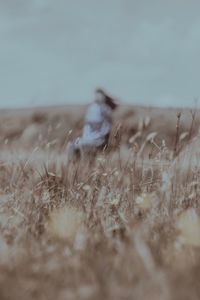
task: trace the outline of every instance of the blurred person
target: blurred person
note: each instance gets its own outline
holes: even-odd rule
[[[69,159],[76,157],[80,157],[85,155],[83,154],[88,154],[88,155],[97,153],[99,150],[103,150],[107,146],[110,134],[112,127],[112,116],[114,111],[118,106],[115,100],[111,97],[102,89],[98,88],[95,92],[95,101],[91,104],[89,106],[86,113],[82,135],[79,137],[68,146],[68,155]]]

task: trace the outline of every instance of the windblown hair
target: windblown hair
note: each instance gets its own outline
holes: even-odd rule
[[[110,96],[101,88],[97,88],[95,91],[95,92],[100,94],[104,97],[104,101],[106,104],[107,105],[113,110],[115,110],[118,106],[118,104],[117,104],[115,99]]]

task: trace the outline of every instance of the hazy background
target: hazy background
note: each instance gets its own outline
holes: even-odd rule
[[[139,103],[149,105],[182,105],[186,106],[193,105],[193,98],[200,95],[200,84],[199,80],[200,64],[200,0],[152,0],[10,0],[0,0],[0,106],[18,106],[88,102],[92,100],[93,90],[96,86],[102,86],[125,102]]]

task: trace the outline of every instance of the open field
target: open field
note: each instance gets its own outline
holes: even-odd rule
[[[0,112],[0,300],[55,300],[94,300],[109,299],[118,300],[140,299],[183,300],[200,299],[200,210],[199,206],[200,186],[199,182],[200,176],[199,158],[200,154],[199,119],[199,111],[195,111],[195,116],[188,110],[130,107],[122,107],[116,114],[114,122],[113,131],[107,151],[98,155],[93,163],[82,161],[67,165],[66,150],[67,143],[81,132],[85,107],[55,107],[51,108],[18,110],[14,111],[5,110]]]

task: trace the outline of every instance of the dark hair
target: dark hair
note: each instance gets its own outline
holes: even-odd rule
[[[109,96],[106,96],[105,99],[105,103],[109,106],[110,106],[111,109],[114,110],[116,109],[118,105],[117,104],[114,99]]]
[[[99,93],[103,95],[104,99],[104,100],[106,104],[107,105],[113,110],[115,110],[117,108],[118,104],[116,103],[115,99],[111,97],[101,88],[98,88],[94,91],[97,93]]]
[[[105,91],[101,88],[96,88],[95,92],[98,93],[102,94],[103,96],[107,96],[106,95]]]

